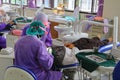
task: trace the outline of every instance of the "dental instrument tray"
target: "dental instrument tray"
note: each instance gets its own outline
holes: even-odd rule
[[[80,52],[76,54],[76,58],[77,58],[80,64],[82,64],[82,67],[88,71],[91,72],[95,71],[99,66],[108,67],[114,67],[116,63],[114,57],[111,58],[113,59],[107,59],[107,54],[102,53],[98,52]]]
[[[105,59],[100,57],[93,54],[91,55],[89,55],[85,56],[85,57],[98,63],[100,63],[106,61]]]

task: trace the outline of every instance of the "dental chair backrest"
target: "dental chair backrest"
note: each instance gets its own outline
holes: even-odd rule
[[[113,77],[112,75],[113,80],[120,80],[120,60],[116,65],[113,71]]]
[[[120,60],[120,50],[118,49],[113,49],[112,48],[111,53],[115,59],[116,58],[118,60]]]
[[[37,79],[34,73],[27,69],[28,68],[17,66],[10,66],[6,69],[4,77],[4,80],[37,80]]]

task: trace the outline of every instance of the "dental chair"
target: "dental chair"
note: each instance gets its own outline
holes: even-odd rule
[[[82,58],[78,60],[81,61],[80,63],[82,67],[83,67],[84,66],[84,68],[82,68],[88,73],[86,74],[92,78],[92,80],[102,80],[100,79],[105,80],[107,79],[101,79],[105,77],[105,76],[110,80],[112,80],[111,77],[112,79],[112,72],[113,74],[113,80],[117,80],[119,80],[120,77],[119,76],[120,73],[119,72],[118,65],[120,65],[120,64],[118,61],[120,60],[120,51],[118,48],[117,50],[118,42],[117,44],[118,40],[117,37],[118,39],[118,21],[116,16],[114,19],[114,24],[113,31],[114,29],[113,34],[113,45],[111,47],[109,46],[106,47],[109,48],[107,47],[112,48],[111,52],[107,54],[108,55],[104,58],[107,60],[112,60],[114,57],[114,59],[111,66],[107,66],[101,65],[98,67],[92,72],[88,72],[88,70],[86,69],[84,69],[89,67],[86,67],[88,64],[85,64],[85,66],[84,65],[83,63],[85,62],[85,60],[83,61]],[[91,60],[88,59],[94,59],[92,61],[95,59],[93,57],[89,58],[88,56],[87,62]],[[94,51],[94,52],[97,50],[93,50],[93,51],[87,51],[89,52],[93,52]],[[119,63],[116,67],[115,66],[117,62]],[[100,50],[104,52],[105,48],[104,50],[102,49]],[[85,54],[86,51],[87,50],[83,51]],[[92,70],[92,67],[90,67],[90,70]],[[93,63],[91,63],[92,65],[93,67]],[[95,55],[97,54],[92,54]],[[87,57],[86,55],[85,58]],[[90,64],[89,66],[91,66]]]
[[[17,66],[10,66],[6,69],[4,77],[4,80],[37,80],[37,79],[34,73],[27,69],[28,68]]]
[[[81,80],[80,67],[80,65],[77,61],[76,63],[65,65],[64,65],[58,68],[61,69],[62,74],[64,71],[64,70],[71,69],[75,69],[75,70],[77,73],[77,80]],[[66,80],[68,80],[69,77],[65,74],[63,74],[63,78]],[[74,78],[75,78],[75,77],[74,76]]]
[[[113,77],[112,75],[113,79],[114,80],[120,80],[120,60],[116,65],[113,71]]]

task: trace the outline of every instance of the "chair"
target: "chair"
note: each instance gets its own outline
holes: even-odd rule
[[[17,66],[10,66],[6,69],[4,77],[4,80],[37,80],[37,79],[34,73],[27,69],[28,68]]]
[[[61,71],[63,74],[63,70],[68,69],[76,69],[76,70],[78,73],[78,80],[80,80],[80,76],[81,77],[79,70],[80,66],[81,65],[77,62],[72,64],[66,65],[64,65],[58,68],[62,70]],[[63,79],[68,80],[68,75],[67,77],[64,73],[63,76],[65,78]]]
[[[120,60],[116,65],[113,71],[113,77],[112,75],[113,79],[114,80],[120,80]]]

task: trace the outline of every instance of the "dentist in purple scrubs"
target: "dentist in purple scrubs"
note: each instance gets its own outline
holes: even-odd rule
[[[4,34],[0,33],[0,49],[5,48],[6,48],[6,38],[2,36]],[[4,23],[0,23],[0,30],[3,30],[5,28],[6,24],[3,22]]]
[[[53,64],[54,56],[53,58],[52,54],[48,53],[47,49],[46,48],[46,44],[45,46],[44,42],[39,39],[40,38],[43,36],[44,36],[45,31],[44,27],[45,28],[43,24],[41,23],[43,22],[38,21],[34,21],[29,25],[30,27],[26,29],[26,35],[21,37],[16,43],[15,46],[15,65],[21,66],[25,67],[34,72],[37,77],[38,80],[61,80],[62,74],[61,72],[57,71],[52,71],[51,68]]]
[[[11,26],[16,25],[15,21],[12,20],[11,22],[10,20],[8,24],[4,23],[6,22],[1,22],[0,25],[0,49],[5,48],[6,48],[6,39],[3,35],[5,34],[2,32],[1,34],[1,31],[11,31],[11,30],[13,27]]]
[[[48,21],[48,16],[44,13],[40,11],[41,12],[37,12],[34,18],[34,21],[43,21],[41,22],[45,25],[46,33],[45,35],[41,37],[41,39],[45,44],[47,47],[53,46],[52,45],[52,38],[50,30],[50,23]],[[24,27],[22,34],[22,36],[26,35],[26,31],[28,27],[29,29],[30,25],[28,25]]]

